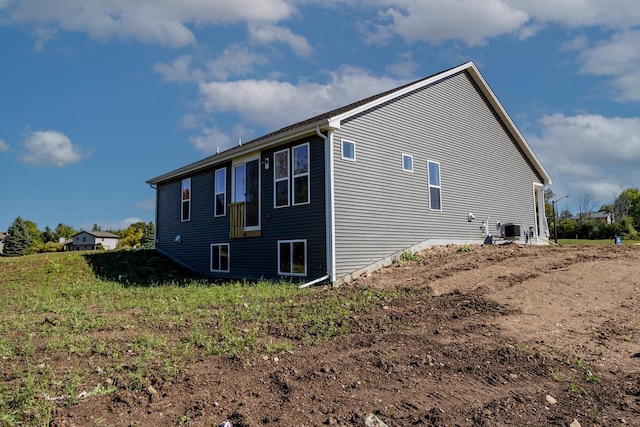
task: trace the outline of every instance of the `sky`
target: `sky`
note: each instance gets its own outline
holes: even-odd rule
[[[145,181],[227,148],[329,110],[472,60],[554,181],[552,188],[561,210],[578,211],[581,200],[590,199],[594,209],[611,202],[626,188],[640,188],[640,11],[637,0],[229,0],[0,0],[0,230],[6,230],[18,216],[36,223],[41,230],[64,223],[80,230],[99,225],[104,229],[122,229],[137,221],[154,221],[155,192]]]

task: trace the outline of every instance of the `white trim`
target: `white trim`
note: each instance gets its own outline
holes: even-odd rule
[[[308,266],[307,241],[306,239],[296,239],[292,240],[277,240],[277,249],[278,275],[302,277],[307,275]],[[293,250],[294,248],[294,243],[304,243],[304,273],[293,273],[294,262],[293,264],[294,256]],[[290,245],[290,262],[291,272],[284,272],[280,270],[281,262],[280,253],[281,255],[280,246],[282,243]]]
[[[414,170],[413,165],[413,156],[408,154],[402,153],[401,156],[401,162],[402,170],[406,172],[411,172],[412,174]],[[407,169],[405,166],[405,159],[409,159],[410,161],[410,168]]]
[[[330,282],[334,281],[336,276],[335,241],[335,198],[334,145],[333,131],[328,131],[326,154],[327,161],[325,161],[327,170],[326,189],[325,197],[327,206],[326,211],[326,227],[327,233],[326,237],[327,257],[327,271],[330,276]]]
[[[180,201],[181,199],[180,208],[180,212],[181,222],[190,222],[191,211],[192,189],[192,182],[190,177],[182,179],[181,183],[180,192]],[[185,202],[188,202],[189,209],[188,212],[188,218],[184,219],[184,208],[183,206]],[[184,200],[183,193],[185,189],[185,182],[188,182],[188,186],[189,198]]]
[[[246,208],[245,211],[245,224],[244,231],[254,231],[261,230],[261,197],[262,177],[261,158],[260,153],[253,153],[253,154],[237,158],[233,160],[231,169],[232,175],[232,203],[236,202],[235,198],[236,196],[236,179],[235,168],[240,165],[245,165],[245,178],[246,176],[246,164],[257,160],[258,164],[258,214],[258,226],[246,226]]]
[[[344,160],[356,162],[356,142],[350,140],[342,139],[341,140],[341,144],[340,148],[341,152],[341,159]],[[352,144],[353,148],[353,157],[346,157],[344,154],[345,151],[344,148],[345,143],[350,144]]]
[[[273,188],[274,198],[273,203],[274,209],[289,207],[291,204],[291,158],[290,151],[288,148],[274,152],[273,157],[273,172],[274,182]],[[277,200],[277,195],[276,184],[286,180],[287,184],[287,203],[279,206],[276,204]],[[287,173],[286,178],[282,178],[278,179],[276,173],[277,173],[278,163],[275,157],[281,153],[286,153],[287,161],[286,169]]]
[[[442,192],[441,171],[440,162],[433,161],[428,159],[427,164],[427,175],[429,191],[428,195],[429,201],[429,211],[443,211],[442,200]],[[429,164],[436,164],[438,167],[438,186],[431,183],[430,175],[430,171]],[[432,208],[431,191],[431,187],[439,189],[439,204],[440,208],[436,209]]]
[[[311,150],[309,142],[304,143],[296,145],[291,148],[291,205],[296,206],[310,204],[311,200],[310,175],[311,177]],[[295,175],[295,150],[300,148],[306,145],[307,155],[307,169],[305,173]],[[297,178],[304,177],[306,176],[307,186],[307,200],[302,202],[296,202],[295,198],[296,190],[295,192],[296,187],[295,183]]]
[[[300,126],[293,126],[291,130],[273,134],[272,136],[234,148],[151,179],[147,183],[156,184],[186,175],[233,158],[238,155],[249,152],[255,152],[276,145],[296,140],[311,135],[319,128],[323,130],[334,130],[340,128],[342,120],[349,118],[382,104],[398,98],[410,92],[438,82],[462,71],[467,71],[472,79],[477,85],[517,143],[522,149],[524,154],[541,177],[544,185],[550,185],[552,180],[506,112],[472,61],[461,65],[410,85],[367,103],[361,105],[336,116],[324,118],[312,123]]]
[[[231,259],[230,250],[230,243],[218,243],[210,245],[210,272],[226,273],[230,273],[230,257]],[[220,269],[216,270],[213,267],[213,247],[215,246],[219,247],[226,246],[227,248],[227,269],[225,270]],[[219,255],[218,263],[221,264],[221,258],[222,260],[220,249],[218,257]]]
[[[222,217],[226,216],[227,192],[227,182],[226,184],[227,176],[227,168],[223,167],[215,170],[214,175],[214,217]],[[217,199],[219,194],[224,194],[223,211],[222,215],[216,212],[217,204]],[[218,180],[218,173],[222,170],[224,179],[223,180],[224,188],[224,192],[217,192]]]

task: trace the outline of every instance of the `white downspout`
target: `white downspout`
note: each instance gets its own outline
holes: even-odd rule
[[[326,136],[322,133],[317,125],[315,133],[325,141],[325,192],[326,244],[326,261],[327,273],[330,283],[334,283],[336,274],[335,265],[335,225],[334,190],[334,159],[333,132],[329,129]]]

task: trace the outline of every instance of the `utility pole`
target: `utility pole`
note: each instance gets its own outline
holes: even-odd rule
[[[554,229],[554,240],[556,245],[558,242],[558,235],[557,231],[556,220],[557,214],[555,204],[559,201],[570,196],[566,195],[564,196],[559,198],[555,200],[552,200],[553,219]]]

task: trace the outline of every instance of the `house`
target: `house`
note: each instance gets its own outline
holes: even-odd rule
[[[612,224],[614,222],[613,213],[607,212],[601,211],[603,212],[592,212],[587,214],[583,214],[575,215],[570,218],[573,220],[578,221],[582,219],[594,219],[599,222],[608,224]]]
[[[474,64],[470,62],[282,129],[146,181],[156,189],[156,249],[190,268],[204,274],[224,278],[280,278],[309,283],[326,281],[338,285],[364,273],[388,264],[404,252],[448,243],[473,244],[504,237],[539,244],[548,244],[548,230],[545,220],[543,189],[552,181]]]
[[[3,253],[4,243],[6,236],[6,234],[1,232],[0,233],[0,255],[4,254]]]
[[[112,233],[99,231],[82,231],[72,236],[71,241],[64,241],[63,244],[66,250],[73,250],[77,251],[84,250],[96,250],[101,248],[107,250],[114,249],[117,247],[120,237]]]

